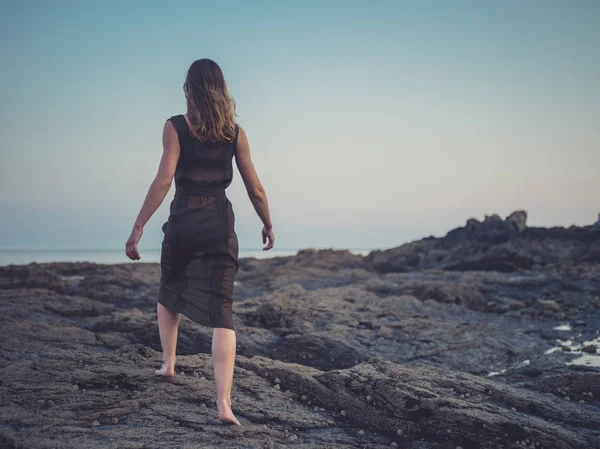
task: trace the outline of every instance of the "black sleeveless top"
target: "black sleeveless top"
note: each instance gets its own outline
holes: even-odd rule
[[[226,188],[231,184],[233,177],[233,168],[232,159],[236,152],[237,141],[239,132],[239,126],[235,124],[235,135],[231,142],[223,144],[202,143],[191,135],[190,129],[184,116],[180,114],[169,118],[178,132],[180,147],[180,155],[174,176],[176,189],[176,195],[223,195]]]

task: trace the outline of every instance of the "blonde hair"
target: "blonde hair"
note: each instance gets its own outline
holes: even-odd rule
[[[235,108],[236,104],[234,98],[229,94],[223,74],[217,63],[207,58],[203,58],[193,62],[190,67],[183,87],[187,103],[187,112],[190,125],[190,132],[193,137],[204,143],[223,144],[231,142],[235,136],[236,114]]]

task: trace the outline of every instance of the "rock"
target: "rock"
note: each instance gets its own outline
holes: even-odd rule
[[[393,328],[386,326],[381,326],[379,329],[379,333],[383,338],[387,338],[389,339],[393,338],[394,332]]]
[[[526,223],[527,219],[527,213],[524,211],[516,211],[509,215],[506,219],[506,223],[512,226],[515,231],[519,232],[523,231],[528,228]]]
[[[173,447],[196,445],[198,432],[226,447],[258,447],[280,445],[283,429],[296,432],[304,447],[318,447],[327,439],[342,447],[389,444],[389,435],[420,447],[513,447],[515,441],[535,441],[539,447],[592,447],[597,439],[594,427],[599,414],[600,374],[594,366],[568,364],[580,357],[579,346],[590,357],[600,320],[600,234],[590,226],[563,228],[519,228],[526,222],[514,214],[505,220],[490,215],[482,222],[474,220],[440,238],[432,237],[361,257],[347,251],[311,249],[292,256],[242,260],[235,294],[234,317],[238,326],[236,372],[232,403],[251,427],[277,417],[273,427],[258,434],[242,432],[222,441],[222,428],[215,425],[211,352],[211,330],[183,317],[179,332],[177,377],[160,380],[153,375],[162,358],[155,313],[155,298],[160,271],[159,264],[124,264],[54,263],[0,268],[0,378],[1,414],[0,446],[42,448],[36,442],[52,440],[57,447],[76,441],[80,447],[123,446],[123,428],[138,446],[157,447],[161,438],[143,428],[178,428],[168,436]],[[559,341],[572,340],[574,351],[551,351]],[[96,430],[80,431],[94,421],[103,426],[101,443]],[[556,329],[568,322],[573,330]]]
[[[540,299],[536,302],[544,308],[551,309],[555,311],[559,311],[561,307],[560,306],[555,300],[550,300]]]
[[[464,227],[452,230],[445,237],[437,238],[431,237],[383,251],[373,251],[365,258],[365,262],[375,270],[381,273],[398,272],[443,268],[456,271],[477,270],[508,272],[532,269],[536,266],[557,265],[572,263],[600,262],[600,225],[596,226],[563,228],[531,228],[526,225],[527,214],[524,210],[511,213],[504,221],[497,215],[486,216],[483,222],[470,218]]]

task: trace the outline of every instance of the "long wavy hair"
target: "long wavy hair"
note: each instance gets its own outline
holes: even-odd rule
[[[236,104],[234,98],[230,95],[221,69],[217,63],[210,59],[204,58],[193,62],[189,68],[185,82],[183,86],[187,103],[187,113],[190,124],[190,132],[193,137],[204,143],[223,144],[231,142],[235,136],[236,112]]]

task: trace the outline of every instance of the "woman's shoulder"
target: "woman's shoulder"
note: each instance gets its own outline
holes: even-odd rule
[[[169,117],[168,117],[166,121],[170,121],[175,123],[181,121],[181,120],[185,121],[185,115],[183,114],[176,114]]]
[[[184,114],[175,114],[166,119],[165,124],[166,125],[170,122],[177,132],[179,133],[187,128],[187,122],[185,118]]]

